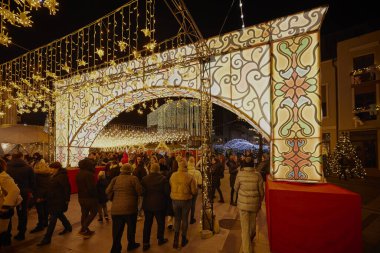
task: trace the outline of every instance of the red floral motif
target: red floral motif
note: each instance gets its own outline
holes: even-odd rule
[[[296,71],[293,71],[291,78],[284,80],[286,84],[282,86],[281,89],[285,94],[285,97],[291,98],[294,103],[296,104],[301,96],[302,96],[306,95],[306,91],[310,86],[311,85],[306,82],[305,83],[305,78],[298,75]]]
[[[307,140],[295,139],[291,139],[286,141],[288,146],[292,148],[292,150],[288,152],[283,154],[284,159],[283,164],[288,165],[291,169],[292,167],[292,172],[288,173],[289,179],[303,179],[306,175],[300,169],[306,165],[311,165],[310,156],[311,158],[311,153],[307,152],[302,152],[301,147],[305,145],[306,141]]]

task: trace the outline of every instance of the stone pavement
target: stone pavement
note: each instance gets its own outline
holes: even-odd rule
[[[66,214],[73,226],[73,232],[59,237],[58,232],[64,229],[58,220],[55,232],[50,245],[39,247],[35,245],[42,239],[44,232],[33,234],[27,232],[25,241],[20,242],[13,240],[12,246],[0,249],[0,252],[13,253],[86,253],[103,253],[110,252],[112,241],[112,226],[111,222],[98,222],[96,217],[90,227],[90,229],[95,230],[95,234],[92,238],[85,240],[77,234],[80,228],[80,208],[78,202],[77,195],[73,193],[70,204],[69,210]],[[220,223],[220,233],[208,239],[201,239],[199,233],[199,223],[189,225],[188,238],[190,243],[185,247],[179,250],[174,250],[172,247],[174,232],[166,230],[164,235],[170,240],[167,244],[160,246],[157,245],[156,236],[156,223],[153,224],[151,239],[151,247],[147,252],[153,253],[160,252],[179,252],[188,253],[192,252],[207,253],[236,253],[241,252],[241,231],[237,208],[229,205],[230,196],[229,179],[228,172],[222,180],[222,190],[226,203],[214,203],[215,214]],[[262,210],[259,214],[257,224],[258,228],[257,235],[254,242],[254,252],[266,253],[270,252],[268,240],[265,210],[264,204]],[[34,208],[29,213],[28,232],[36,225],[37,216]],[[142,243],[142,239],[143,221],[138,221],[136,236],[136,241]],[[199,194],[197,204],[197,221],[199,221],[201,199]],[[13,235],[16,235],[17,217],[13,216]],[[123,248],[122,253],[126,252],[126,229],[122,241]],[[139,248],[130,252],[142,252],[142,246]],[[216,202],[218,201],[218,193],[217,196]],[[111,205],[109,202],[109,209]]]
[[[62,236],[56,234],[63,228],[58,220],[55,233],[52,239],[51,245],[40,247],[35,246],[42,239],[44,231],[34,234],[27,234],[25,241],[19,242],[13,241],[13,246],[0,249],[0,252],[11,253],[83,253],[87,252],[96,253],[104,253],[109,252],[112,244],[112,227],[111,222],[98,223],[97,217],[89,227],[97,232],[92,238],[85,240],[81,237],[77,235],[80,227],[80,208],[77,200],[77,196],[75,193],[72,197],[67,215],[73,226],[73,232]],[[222,204],[218,203],[214,204],[216,216],[219,221],[221,229],[220,233],[215,235],[209,239],[201,239],[199,235],[199,224],[189,225],[189,244],[181,250],[173,250],[172,245],[174,232],[166,230],[164,235],[170,240],[166,245],[158,246],[155,239],[156,233],[156,224],[153,225],[151,240],[151,248],[148,252],[154,253],[161,252],[179,252],[188,253],[192,252],[207,253],[236,253],[241,252],[241,233],[239,217],[237,208],[228,204],[230,195],[229,180],[229,175],[225,172],[225,177],[222,181],[222,189],[226,203]],[[370,176],[363,180],[356,179],[346,180],[340,180],[335,177],[328,177],[327,181],[360,194],[362,198],[362,230],[364,249],[364,253],[376,253],[380,251],[380,177],[374,176]],[[269,253],[268,233],[266,220],[265,204],[258,215],[257,226],[257,235],[254,242],[254,252],[261,253]],[[36,213],[34,208],[29,214],[28,232],[36,225]],[[143,221],[138,221],[136,236],[136,241],[142,243],[142,237]],[[200,207],[200,198],[198,198],[197,205],[197,221],[199,221]],[[122,253],[126,252],[126,230],[123,239],[123,248]],[[14,217],[14,230],[13,234],[16,234],[17,217]],[[142,247],[131,252],[142,252]]]

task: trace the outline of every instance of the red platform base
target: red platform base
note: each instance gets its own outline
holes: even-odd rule
[[[359,195],[334,185],[330,184],[309,184],[282,182],[274,182],[269,179],[266,182],[266,200],[268,231],[271,253],[351,253],[355,253],[362,252],[361,215],[361,199]]]
[[[66,170],[68,175],[69,181],[71,188],[71,194],[76,193],[78,192],[78,188],[76,182],[76,176],[79,171],[79,168],[71,168]],[[103,169],[106,167],[102,166],[98,166],[97,168],[96,166],[96,171],[94,175],[94,179],[96,182],[98,175],[99,171],[105,170]]]

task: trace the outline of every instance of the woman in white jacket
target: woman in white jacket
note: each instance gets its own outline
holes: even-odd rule
[[[10,245],[11,241],[11,218],[14,212],[14,208],[19,200],[20,196],[20,190],[13,180],[6,172],[6,168],[7,164],[3,159],[0,159],[0,247]]]
[[[202,183],[202,176],[200,171],[195,168],[195,158],[192,156],[190,156],[188,162],[188,174],[189,174],[194,177],[195,180],[197,185],[198,189],[201,187]],[[197,190],[197,194],[194,195],[192,201],[191,207],[190,224],[194,224],[196,221],[195,216],[194,218],[195,212],[195,207],[198,194],[198,192]]]

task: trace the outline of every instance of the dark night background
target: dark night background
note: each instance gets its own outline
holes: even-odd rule
[[[297,1],[293,0],[283,1],[264,1],[242,0],[246,27],[279,17],[292,14],[324,5],[328,5],[329,9],[322,26],[321,34],[322,60],[336,57],[336,42],[380,29],[380,19],[379,10],[375,5],[376,1],[365,0],[352,2],[336,0],[325,1],[319,0]],[[61,0],[58,14],[50,16],[46,8],[32,12],[33,28],[20,28],[8,26],[10,35],[14,43],[7,48],[0,45],[0,63],[5,62],[30,50],[43,45],[78,29],[101,17],[128,2],[126,0]],[[223,23],[232,3],[234,2],[225,25],[222,31],[224,33],[241,28],[239,0],[184,0],[190,12],[205,38],[218,35]],[[163,37],[170,33],[170,23],[176,21],[170,19],[170,13],[164,11],[165,6],[162,0],[155,0],[158,4],[157,19],[157,24],[161,24],[162,28],[156,27],[157,34],[161,33]],[[22,115],[22,123],[43,125],[44,121],[43,115],[39,114]]]

